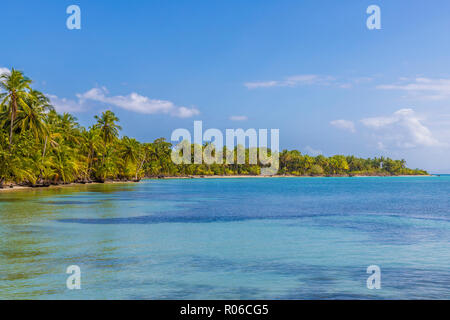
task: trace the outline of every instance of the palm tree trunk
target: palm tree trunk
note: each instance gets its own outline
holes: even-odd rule
[[[91,157],[93,157],[94,151],[90,148],[88,153],[88,157],[87,162],[88,167],[86,180],[90,180],[91,177],[92,165]]]
[[[11,117],[10,132],[10,136],[9,143],[10,141],[10,146],[12,145],[13,129],[14,116],[14,112],[15,111],[11,110]]]
[[[15,114],[17,110],[17,101],[15,96],[13,96],[12,99],[11,104],[12,102],[11,116],[10,133],[10,148],[12,144],[13,130],[13,126],[15,118]]]
[[[42,156],[42,166],[44,165],[46,150],[47,143],[48,139],[48,137],[46,134],[44,145]],[[43,177],[43,173],[42,168],[40,170],[39,179],[40,181]]]
[[[48,136],[46,136],[45,139],[44,147],[42,157],[42,163],[44,163],[45,153],[46,155],[46,149],[48,138]]]
[[[143,166],[144,163],[146,159],[146,157],[145,155],[139,166],[137,170],[136,169],[135,180],[137,180],[138,176],[138,172],[140,171]]]

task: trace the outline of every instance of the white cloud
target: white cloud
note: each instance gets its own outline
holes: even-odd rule
[[[67,112],[67,113],[84,111],[83,104],[81,101],[76,102],[78,101],[71,100],[64,98],[60,98],[55,95],[49,94],[46,96],[50,99],[51,103],[57,112],[62,113]]]
[[[248,82],[244,84],[248,89],[263,88],[267,87],[271,87],[280,86],[278,81],[262,81],[260,82]]]
[[[384,142],[378,141],[377,144],[377,148],[380,150],[386,150],[386,148],[384,144],[382,143]]]
[[[369,83],[375,79],[372,77],[366,77],[342,78],[339,79],[335,77],[328,75],[324,76],[313,74],[305,74],[301,75],[296,75],[285,78],[281,80],[258,81],[252,82],[247,82],[243,84],[249,89],[265,88],[276,87],[293,87],[310,85],[333,86],[340,88],[347,89],[351,88],[355,85],[363,85]]]
[[[297,75],[288,77],[283,80],[260,81],[254,82],[248,82],[243,84],[249,89],[264,88],[271,87],[293,87],[303,85],[328,85],[332,83],[335,79],[330,76],[308,75]]]
[[[391,146],[403,148],[428,147],[444,146],[444,144],[440,142],[434,137],[429,128],[424,125],[421,118],[417,116],[413,109],[401,109],[394,113],[393,115],[384,117],[377,117],[362,119],[361,121],[366,127],[375,131],[376,137],[379,141],[377,143],[380,148],[387,148]]]
[[[10,72],[10,70],[9,69],[0,67],[0,76],[3,74],[7,73],[8,75]]]
[[[366,77],[358,77],[354,79],[353,80],[353,81],[355,84],[368,83],[373,81],[374,79],[374,77],[364,76]]]
[[[158,114],[156,113],[168,114],[175,117],[186,118],[200,114],[199,110],[195,108],[189,108],[182,106],[177,106],[170,101],[151,99],[133,92],[126,96],[108,96],[108,90],[104,87],[100,88],[94,88],[82,94],[77,94],[78,101],[57,97],[56,95],[48,94],[52,104],[58,112],[80,112],[85,111],[88,101],[93,101],[117,107],[134,112],[145,114]]]
[[[330,122],[331,125],[337,128],[349,131],[353,133],[356,132],[355,126],[353,122],[348,120],[334,120]]]
[[[329,84],[330,82],[335,80],[334,78],[330,76],[308,75],[295,75],[297,76],[292,76],[287,78],[284,82],[287,86],[305,85],[322,84]]]
[[[395,84],[381,85],[377,86],[378,89],[389,90],[399,90],[407,92],[410,96],[423,99],[430,100],[442,100],[450,98],[450,79],[436,79],[419,77],[414,79],[401,78],[399,82]]]
[[[244,121],[248,120],[248,117],[243,115],[239,115],[235,116],[231,116],[229,119],[232,121]]]
[[[195,108],[188,108],[181,106],[183,107],[177,107],[171,114],[174,116],[182,118],[187,118],[192,117],[196,115],[200,114],[199,110]]]
[[[306,153],[312,156],[316,156],[324,153],[321,150],[315,149],[309,146],[307,146],[304,148],[305,152]]]
[[[194,108],[189,108],[181,106],[177,106],[173,103],[169,101],[163,100],[152,99],[134,92],[125,96],[108,96],[108,90],[104,87],[100,88],[94,88],[82,94],[77,95],[81,102],[88,100],[90,100],[112,105],[127,110],[144,114],[156,114],[158,113],[169,114],[173,116],[182,118],[191,117],[200,113],[198,109]]]

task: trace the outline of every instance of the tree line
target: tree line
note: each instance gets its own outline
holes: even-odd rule
[[[249,149],[245,150],[246,164],[176,164],[171,160],[172,144],[161,138],[149,143],[142,143],[132,138],[120,135],[119,118],[111,111],[106,111],[95,117],[95,123],[88,128],[82,127],[74,116],[68,113],[58,114],[47,97],[31,87],[32,81],[19,71],[14,69],[0,76],[0,186],[10,183],[38,186],[44,186],[49,184],[102,182],[109,180],[131,180],[138,181],[144,177],[185,176],[194,175],[259,175],[262,164],[250,165],[248,159]],[[408,169],[404,160],[394,160],[387,158],[362,159],[352,156],[337,155],[332,157],[303,155],[297,150],[290,151],[284,150],[279,153],[279,174],[304,176],[345,175],[416,175],[427,174],[424,170]],[[230,151],[225,149],[225,154]]]

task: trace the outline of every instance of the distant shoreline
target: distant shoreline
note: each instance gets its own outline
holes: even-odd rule
[[[8,186],[4,186],[3,188],[0,188],[0,193],[2,192],[19,191],[36,190],[57,189],[61,188],[78,186],[89,185],[112,184],[129,184],[138,183],[134,181],[105,181],[106,182],[101,182],[79,183],[71,183],[54,185],[46,186],[36,186],[38,187],[27,186],[13,185],[9,184]]]
[[[200,176],[166,177],[160,179],[210,179],[219,178],[217,179],[228,178],[357,178],[362,177],[360,178],[367,177],[425,177],[436,176],[434,175],[353,175],[355,176],[347,175],[323,176],[308,176],[286,175],[275,175],[271,176],[263,175],[203,175],[205,176]],[[157,179],[159,178],[145,178],[148,179]]]
[[[347,175],[325,176],[307,176],[285,175],[275,175],[271,176],[257,175],[215,175],[193,176],[171,176],[149,177],[144,178],[141,180],[163,180],[186,179],[218,179],[265,178],[363,178],[378,177],[382,178],[399,177],[423,177],[440,176],[431,174],[429,175],[359,175],[351,176]],[[3,192],[37,190],[54,189],[86,185],[115,184],[130,184],[139,183],[136,181],[116,181],[110,180],[112,181],[83,183],[72,183],[55,185],[34,187],[30,186],[23,186],[11,184],[5,185],[0,189],[0,193]]]

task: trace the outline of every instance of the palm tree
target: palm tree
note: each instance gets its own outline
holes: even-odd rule
[[[126,136],[122,138],[122,149],[121,156],[127,165],[129,162],[133,163],[137,162],[140,146],[139,142],[136,140],[132,138]]]
[[[68,113],[64,113],[62,116],[58,116],[57,125],[58,129],[67,142],[73,146],[78,146],[80,143],[80,131],[79,124],[76,122],[77,118]]]
[[[65,183],[72,181],[74,181],[79,170],[79,166],[74,156],[74,150],[72,150],[67,146],[59,146],[56,151],[54,161],[52,161],[52,168],[55,173],[55,180],[61,180]]]
[[[145,163],[151,156],[154,151],[150,144],[146,144],[142,145],[137,140],[124,136],[121,141],[122,145],[122,149],[121,156],[124,161],[124,165],[126,166],[130,163],[135,166],[135,179],[137,182],[139,173],[142,169]]]
[[[108,170],[105,167],[105,158],[111,155],[113,150],[110,146],[119,136],[119,132],[122,128],[116,124],[119,120],[112,111],[108,110],[103,112],[101,116],[94,116],[97,121],[93,128],[100,130],[100,135],[105,145],[105,151],[102,155],[102,159],[100,171],[101,172],[102,180]]]
[[[103,143],[101,139],[99,129],[92,128],[89,130],[87,130],[83,132],[83,141],[82,146],[87,152],[87,176],[90,177],[90,174],[92,170],[92,163],[94,160],[95,155],[100,151],[101,151],[103,147]]]
[[[29,78],[25,77],[23,73],[13,68],[9,74],[2,74],[0,77],[0,88],[5,92],[0,94],[0,105],[7,107],[7,112],[10,117],[10,133],[9,142],[12,146],[12,141],[14,124],[15,118],[20,105],[24,109],[29,109],[25,101],[30,95],[29,91],[31,82],[33,82]]]
[[[62,137],[61,133],[57,132],[56,126],[59,120],[59,116],[53,108],[51,107],[50,112],[46,113],[44,121],[46,125],[47,130],[43,144],[42,159],[42,165],[44,169],[41,173],[48,172],[51,164],[51,161],[46,160],[47,146],[49,145],[54,151],[59,145],[57,140],[61,141]]]
[[[146,163],[153,157],[154,153],[154,149],[152,144],[148,143],[144,143],[143,145],[140,145],[140,151],[139,156],[140,156],[139,160],[139,164],[136,168],[135,179],[137,182],[139,173],[143,168],[145,163]]]
[[[112,143],[118,136],[119,132],[122,128],[115,123],[119,121],[119,119],[112,111],[108,110],[109,111],[103,112],[101,116],[95,116],[97,123],[95,127],[100,129],[100,134],[103,140],[106,144]]]
[[[49,104],[49,100],[40,92],[35,90],[31,90],[27,98],[26,96],[25,102],[28,108],[24,108],[18,112],[17,118],[17,122],[22,132],[29,130],[33,133],[37,141],[42,139],[43,141],[48,135],[48,128],[45,122],[45,112],[52,108]]]
[[[165,174],[169,173],[169,169],[171,164],[173,164],[171,160],[171,152],[172,144],[166,141],[165,138],[158,138],[160,139],[156,139],[153,143],[155,151],[157,158],[159,161],[160,170],[161,170],[160,174]]]
[[[54,110],[54,107],[51,105],[50,100],[50,99],[41,92],[37,90],[35,90],[31,88],[29,92],[30,95],[36,100],[38,105],[45,111],[50,111]]]

